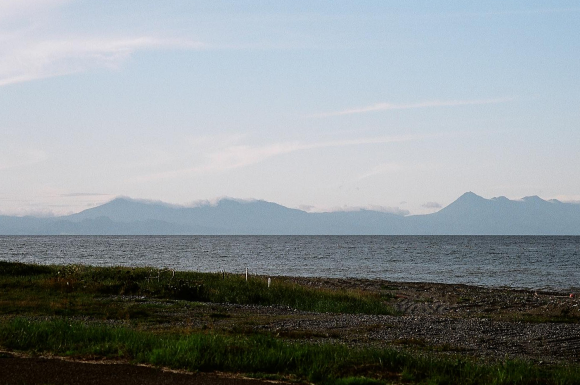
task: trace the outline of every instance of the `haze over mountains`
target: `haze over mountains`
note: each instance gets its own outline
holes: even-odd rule
[[[310,213],[264,201],[243,201],[224,199],[213,205],[205,205],[197,207],[180,207],[125,198],[119,198],[102,205],[69,216],[46,218],[0,216],[0,234],[7,235],[180,235],[196,234],[203,235],[328,235],[580,235],[580,204],[566,203],[555,200],[547,201],[535,196],[512,201],[504,197],[486,199],[470,192],[464,194],[448,206],[435,213],[424,215],[403,216],[384,212],[365,210],[344,212]]]

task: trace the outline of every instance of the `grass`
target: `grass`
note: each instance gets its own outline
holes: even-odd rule
[[[18,318],[0,325],[0,344],[6,348],[40,353],[49,352],[63,356],[121,358],[137,363],[143,363],[178,369],[254,373],[259,377],[292,378],[322,384],[383,384],[393,380],[413,383],[438,384],[577,384],[580,378],[579,366],[539,367],[526,362],[510,361],[493,365],[478,364],[467,360],[414,355],[390,349],[355,349],[342,345],[289,343],[267,335],[231,336],[212,333],[174,334],[137,331],[127,328],[83,323],[64,319],[48,321],[34,321]]]
[[[427,347],[424,340],[411,338],[397,342],[397,349],[383,348],[354,348],[338,343],[321,343],[320,339],[340,337],[331,333],[306,330],[281,330],[274,335],[265,332],[257,333],[253,325],[269,324],[270,316],[249,312],[244,316],[212,303],[228,303],[284,306],[308,311],[374,314],[395,314],[388,304],[391,296],[358,291],[315,289],[275,279],[269,289],[265,278],[252,277],[247,282],[243,276],[138,268],[71,266],[42,266],[0,261],[0,347],[32,353],[45,353],[82,358],[110,358],[186,370],[240,372],[264,379],[288,379],[319,384],[370,385],[393,383],[437,384],[580,384],[580,367],[576,365],[539,366],[531,363],[507,360],[498,364],[488,364],[470,359],[437,355],[435,351],[454,352],[453,346]],[[149,323],[164,323],[170,327],[148,327]],[[368,325],[369,331],[390,325]],[[293,316],[291,312],[279,316],[278,321]],[[197,323],[178,326],[184,320],[191,322],[194,318]],[[131,322],[102,322],[111,319]],[[317,344],[307,343],[310,339],[319,340]],[[414,354],[401,349],[415,349]]]
[[[11,293],[0,298],[1,313],[10,314],[14,308],[23,311],[51,310],[58,315],[73,315],[78,303],[84,303],[83,311],[92,311],[87,308],[96,296],[125,295],[204,302],[287,306],[298,310],[339,313],[396,314],[380,295],[351,290],[336,291],[310,288],[277,280],[269,288],[265,278],[253,277],[246,281],[244,277],[237,275],[213,273],[180,272],[164,269],[114,267],[95,267],[79,265],[61,266],[42,266],[0,261],[0,288]]]

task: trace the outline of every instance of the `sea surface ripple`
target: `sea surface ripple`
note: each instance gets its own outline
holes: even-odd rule
[[[251,274],[278,276],[336,277],[375,278],[397,281],[412,281],[469,284],[483,286],[566,290],[580,288],[580,237],[530,236],[0,236],[0,260],[5,260],[44,264],[82,264],[98,266],[147,266],[189,271],[242,273],[247,266]]]

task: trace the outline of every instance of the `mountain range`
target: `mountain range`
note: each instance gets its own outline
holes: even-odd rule
[[[264,201],[242,201],[224,198],[214,205],[207,204],[195,207],[174,206],[159,202],[149,202],[125,198],[117,198],[105,204],[71,215],[51,218],[0,216],[0,235],[183,235],[373,235],[580,235],[580,204],[562,202],[555,200],[547,201],[535,196],[512,200],[502,197],[485,199],[469,191],[446,207],[432,214],[404,216],[390,213],[368,210],[316,213],[310,213]]]

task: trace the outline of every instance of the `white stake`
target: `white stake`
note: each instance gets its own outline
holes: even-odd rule
[[[268,284],[268,288],[270,288],[271,284],[271,278],[268,278],[268,282],[267,280]]]
[[[245,275],[246,281],[248,281],[248,269],[246,266]]]

